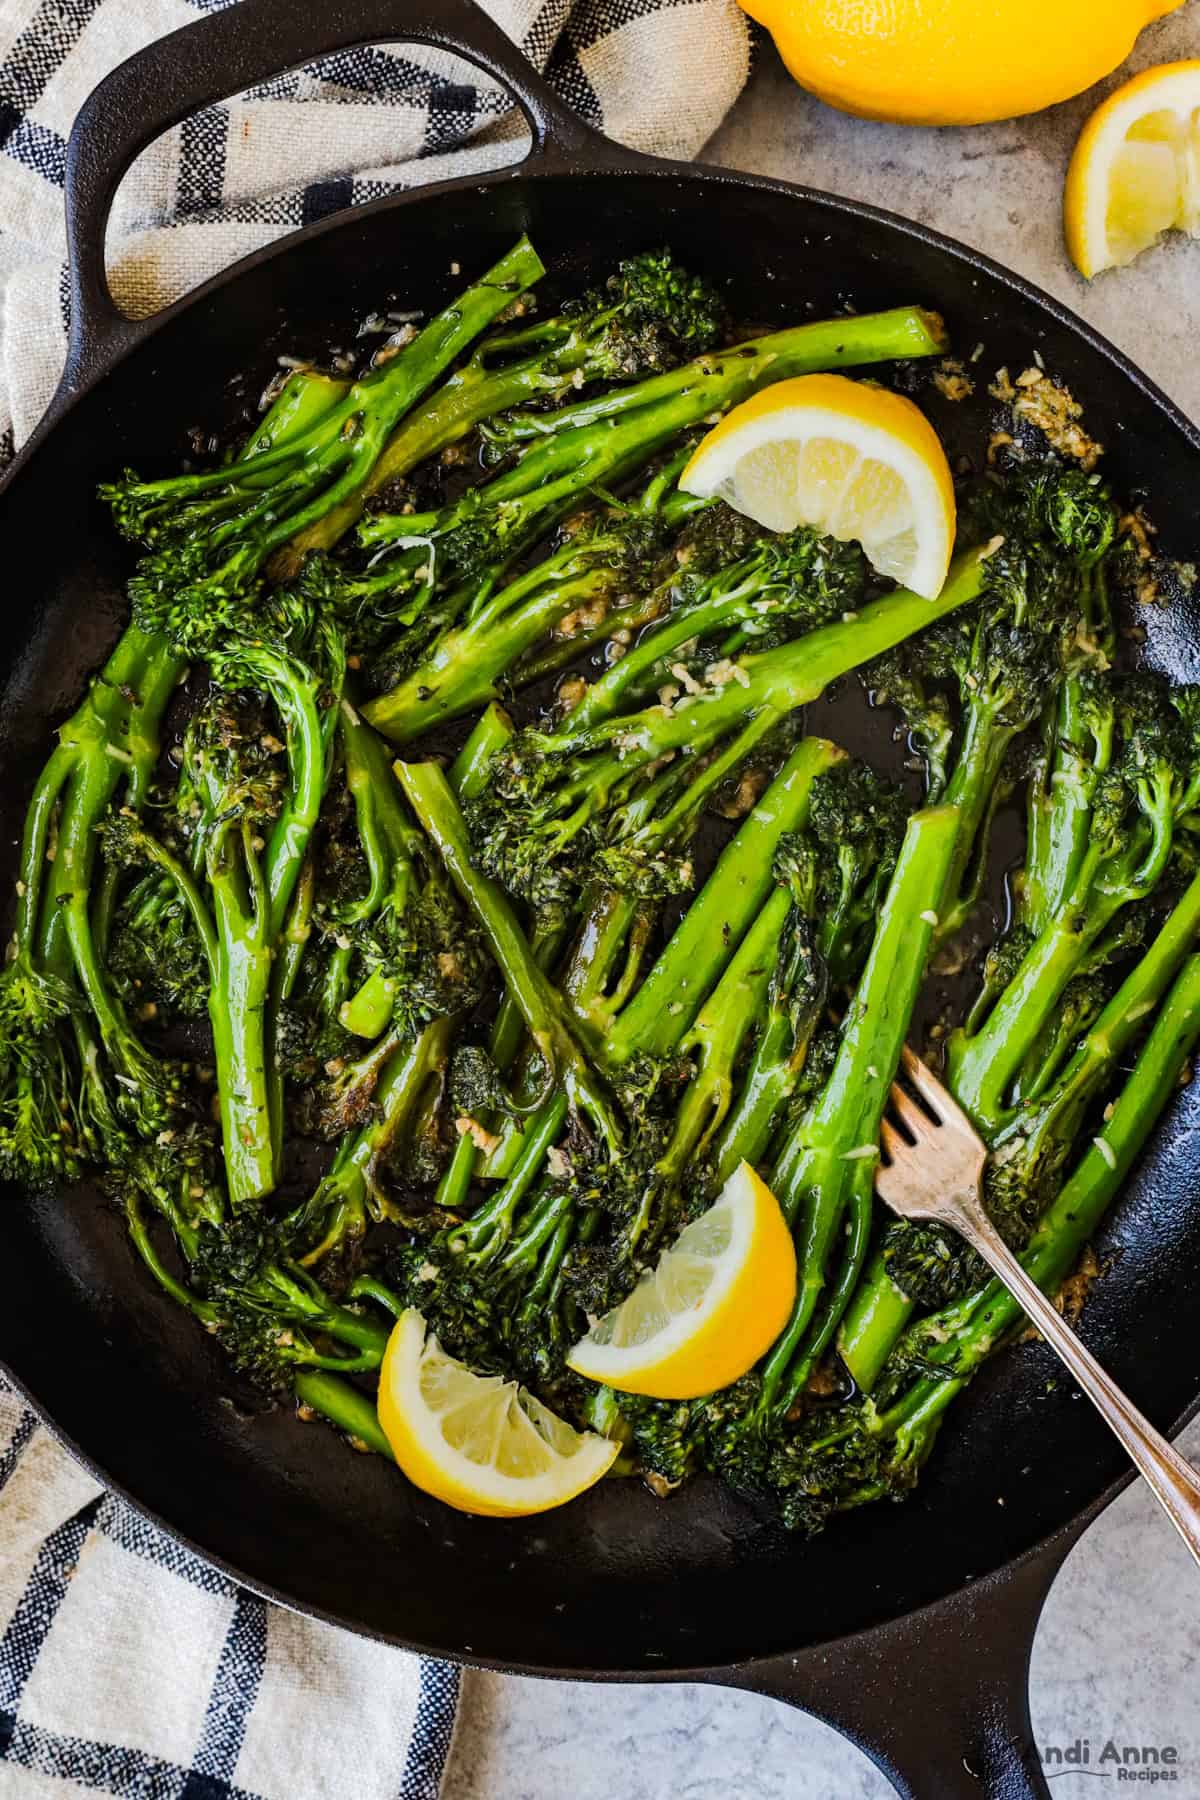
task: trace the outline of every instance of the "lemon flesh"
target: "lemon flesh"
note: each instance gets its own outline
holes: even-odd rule
[[[1117,90],[1088,118],[1073,154],[1064,191],[1064,227],[1070,254],[1080,272],[1089,278],[1108,268],[1124,266],[1173,229],[1195,236],[1200,232],[1200,60],[1149,68]]]
[[[954,541],[955,511],[952,477],[937,433],[912,401],[876,386],[839,375],[812,375],[776,383],[733,410],[702,441],[679,479],[682,490],[704,497],[717,497],[771,530],[787,531],[806,524],[843,541],[859,541],[874,569],[927,598],[936,598],[944,582]]]
[[[621,1446],[592,1433],[579,1433],[516,1382],[478,1374],[444,1352],[420,1313],[410,1308],[397,1321],[383,1358],[377,1403],[378,1417],[400,1468],[414,1485],[457,1510],[485,1516],[518,1517],[548,1510],[576,1497],[606,1474]]]
[[[753,1367],[784,1328],[795,1300],[797,1280],[794,1242],[774,1195],[744,1161],[708,1210],[686,1228],[620,1306],[603,1316],[571,1351],[566,1362],[575,1372],[621,1391],[668,1399],[695,1398],[726,1386]]]

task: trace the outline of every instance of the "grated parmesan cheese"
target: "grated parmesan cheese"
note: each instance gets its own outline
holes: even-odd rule
[[[1108,1141],[1100,1136],[1093,1137],[1093,1143],[1110,1170],[1115,1171],[1117,1167],[1117,1157]]]

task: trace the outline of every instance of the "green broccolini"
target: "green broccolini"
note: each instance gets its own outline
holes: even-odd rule
[[[1139,998],[1139,969],[1156,969],[1164,941],[1178,960],[1194,932],[1190,883],[1153,944],[1106,1004],[1108,977],[1096,981],[1097,970],[1135,949],[1146,925],[1138,907],[1171,891],[1177,863],[1191,861],[1187,840],[1176,842],[1196,802],[1196,752],[1192,690],[1171,690],[1154,678],[1091,674],[1088,679],[1089,704],[1107,715],[1105,770],[1089,783],[1090,797],[1079,832],[1080,787],[1072,780],[1055,785],[1049,805],[1061,806],[1070,826],[1043,818],[1044,841],[1078,846],[1065,891],[1037,934],[1020,919],[986,962],[979,1001],[946,1043],[947,1082],[994,1151],[984,1189],[998,1224],[1018,1246],[1036,1221],[1038,1207],[1112,1067],[1093,1047],[1078,1088],[1060,1088],[1103,1019],[1103,1043],[1118,1015],[1136,1026],[1156,1002]],[[891,1228],[846,1317],[841,1352],[859,1386],[872,1388],[915,1303],[956,1296],[981,1278],[979,1263],[934,1228],[904,1224]],[[1074,1019],[1078,1048],[1070,1043],[1070,1020]]]
[[[308,579],[319,582],[326,603],[349,622],[348,629],[377,645],[398,629],[412,629],[435,603],[444,626],[483,607],[513,560],[575,508],[583,494],[623,483],[676,445],[681,434],[772,381],[817,368],[839,367],[936,353],[942,342],[941,321],[914,308],[800,327],[693,360],[680,368],[548,414],[536,414],[530,442],[510,466],[448,504],[427,512],[376,513],[362,523],[357,537],[370,554],[369,567],[357,573],[310,558],[305,566]],[[389,734],[388,697],[383,695],[366,708],[368,720]]]
[[[1044,1286],[1064,1275],[1177,1082],[1198,1026],[1200,706],[1193,691],[1119,669],[1118,599],[1133,556],[1120,510],[1097,479],[1027,455],[964,485],[957,555],[936,601],[890,588],[857,548],[804,527],[778,534],[677,486],[704,427],[770,381],[939,353],[942,323],[917,307],[808,323],[733,344],[719,295],[662,251],[632,258],[584,296],[535,314],[538,255],[524,239],[483,278],[355,375],[293,369],[242,446],[193,472],[111,482],[103,495],[141,556],[130,581],[132,621],[59,739],[33,792],[21,848],[14,940],[0,983],[0,1169],[29,1183],[100,1176],[151,1279],[222,1344],[243,1379],[388,1456],[371,1392],[394,1319],[415,1306],[451,1352],[613,1438],[663,1493],[700,1467],[768,1498],[798,1528],[913,1484],[949,1402],[1018,1320],[1014,1308],[955,1241],[879,1218],[872,1194],[881,1110],[936,949],[976,910],[996,810],[1021,798],[1029,829],[1007,929],[984,956],[977,998],[947,1040],[947,1074],[989,1139],[987,1203]],[[566,1367],[572,1344],[641,1282],[746,1159],[766,1176],[795,1235],[800,1281],[791,1320],[761,1362],[721,1392],[672,1403],[600,1390]],[[818,736],[804,710],[857,668],[876,702],[893,704],[928,773],[924,805]]]
[[[894,1379],[885,1373],[884,1397],[878,1402],[865,1393],[841,1408],[812,1410],[799,1431],[775,1450],[767,1473],[789,1523],[807,1530],[819,1529],[833,1512],[909,1491],[930,1453],[947,1408],[1023,1317],[1018,1304],[994,1281],[913,1329],[920,1336],[897,1350]],[[1144,1142],[1177,1086],[1200,1033],[1200,958],[1191,954],[1181,968],[1131,1073],[1125,1078],[1098,1133],[1043,1214],[1021,1258],[1028,1273],[1049,1294],[1066,1278],[1119,1190]]]
[[[607,609],[611,600],[623,601],[653,580],[670,526],[696,510],[698,503],[663,485],[657,474],[630,503],[604,509],[597,518],[578,517],[565,523],[560,548],[499,589],[465,622],[440,632],[431,651],[398,679],[370,711],[374,725],[399,744],[494,698],[526,651],[576,617]]]
[[[395,425],[472,340],[545,271],[531,245],[524,238],[474,286],[436,316],[395,358],[348,386],[301,374],[284,391],[251,445],[249,455],[222,469],[146,482],[131,473],[102,490],[122,534],[150,548],[134,584],[135,599],[177,594],[200,606],[246,593],[273,552],[361,491]],[[307,416],[301,429],[296,429],[300,410]],[[281,418],[289,428],[275,431]]]
[[[683,270],[666,250],[628,259],[598,288],[568,303],[559,315],[487,334],[469,358],[424,403],[414,408],[390,437],[359,491],[296,536],[276,558],[275,571],[282,580],[295,575],[308,551],[329,549],[357,520],[366,499],[456,443],[478,426],[495,434],[500,416],[529,403],[550,404],[595,381],[633,380],[662,372],[719,342],[725,325],[721,300],[712,286]],[[526,303],[518,298],[509,310],[518,314]]]
[[[737,767],[788,714],[818,698],[830,683],[926,623],[976,599],[986,581],[985,560],[975,551],[957,561],[938,600],[931,602],[902,590],[864,605],[855,617],[819,627],[785,646],[715,665],[715,677],[702,691],[632,714],[579,718],[584,702],[551,732],[526,731],[513,738],[494,761],[491,795],[470,812],[472,837],[482,866],[507,888],[532,901],[569,900],[593,877],[641,892],[670,892],[688,884],[687,846],[697,800]]]

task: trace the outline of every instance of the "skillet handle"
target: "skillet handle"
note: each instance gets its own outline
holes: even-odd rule
[[[1083,1527],[1075,1522],[1025,1558],[945,1599],[887,1625],[790,1657],[733,1671],[719,1679],[792,1703],[829,1723],[868,1754],[906,1800],[1049,1800],[1050,1793],[1033,1738],[1028,1699],[1029,1663],[1038,1619],[1051,1584]]]
[[[533,138],[523,169],[628,166],[640,160],[587,127],[559,98],[516,47],[472,0],[265,0],[240,0],[240,4],[214,13],[149,44],[111,72],[90,95],[77,116],[67,148],[66,215],[72,302],[66,381],[73,387],[89,368],[135,336],[137,328],[115,306],[105,274],[104,243],[110,209],[121,180],[136,157],[161,134],[196,111],[317,58],[366,44],[399,41],[424,44],[460,55],[499,81],[523,112]]]

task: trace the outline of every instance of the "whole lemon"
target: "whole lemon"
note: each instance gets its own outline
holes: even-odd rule
[[[1175,9],[1182,0],[739,0],[747,12],[769,30],[790,73],[802,85],[836,108],[862,116],[904,123],[934,125],[981,123],[1036,111],[1083,90],[1123,62],[1145,24]]]

